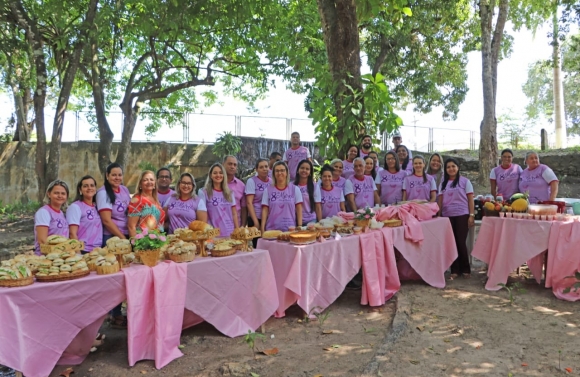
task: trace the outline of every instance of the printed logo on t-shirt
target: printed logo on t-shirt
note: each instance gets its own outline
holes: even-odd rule
[[[95,213],[93,209],[90,209],[86,210],[86,217],[87,219],[93,221],[95,217]]]
[[[294,201],[294,197],[290,194],[284,191],[280,192],[279,191],[277,192],[272,192],[270,196],[270,201],[273,202],[278,201],[285,202],[290,201]]]
[[[502,181],[510,179],[514,179],[518,178],[519,173],[517,172],[507,172],[499,175],[499,180]]]
[[[55,219],[57,228],[62,229],[64,227],[64,223],[62,219]]]
[[[397,182],[401,182],[404,180],[404,176],[397,175],[391,174],[386,174],[381,177],[381,182],[384,183],[391,181]],[[396,187],[394,186],[392,185],[392,187]]]
[[[126,208],[126,203],[123,202],[119,200],[116,200],[115,203],[117,212],[125,212]]]
[[[223,197],[215,197],[211,198],[211,204],[214,206],[218,206],[225,203],[231,204],[231,202],[229,202]]]
[[[194,210],[194,206],[189,199],[186,203],[181,201],[177,202],[175,201],[170,204],[167,210],[171,210],[175,209],[185,211],[189,211]]]
[[[365,179],[365,182],[360,182],[362,183],[355,182],[353,186],[354,186],[354,192],[355,194],[359,194],[364,191],[369,191],[373,190],[373,188]]]
[[[321,204],[323,205],[327,203],[327,202],[331,203],[335,203],[340,202],[340,198],[339,196],[327,195],[323,195],[321,199]]]
[[[261,183],[257,183],[256,186],[256,190],[262,192],[266,190],[266,189],[269,185]]]

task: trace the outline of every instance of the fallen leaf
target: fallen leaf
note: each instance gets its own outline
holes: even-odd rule
[[[526,363],[522,363],[521,365],[522,367],[526,367],[529,365]]]
[[[147,371],[143,370],[139,373],[143,374],[147,374]]]
[[[298,323],[302,323],[303,321],[300,319],[297,320]]]
[[[443,341],[447,343],[451,342],[451,340],[449,339],[444,339]]]
[[[184,349],[185,347],[185,345],[181,344],[178,346],[178,349]]]
[[[70,367],[66,369],[62,372],[61,372],[59,376],[69,377],[70,375],[70,374],[74,373],[74,372],[73,368],[70,368]]]
[[[415,360],[410,360],[410,363],[416,365],[420,363],[419,361]]]
[[[263,353],[265,355],[270,356],[278,354],[279,351],[278,348],[274,348],[270,349],[266,349],[260,352]]]
[[[569,373],[572,373],[573,369],[572,371],[572,368],[565,368],[565,371]]]
[[[481,348],[481,345],[478,345],[474,348],[479,349]]]
[[[324,330],[323,329],[322,334],[332,334],[333,332],[333,330]]]
[[[317,375],[312,376],[314,377],[323,377],[323,375],[321,374],[317,374]]]
[[[324,347],[323,350],[327,351],[331,351],[334,349],[331,347]]]
[[[336,344],[331,346],[334,348],[340,348],[341,346]]]
[[[359,315],[363,315],[364,314],[363,311],[361,311],[357,314]]]
[[[418,326],[415,328],[421,332],[423,332],[425,328],[424,326]]]
[[[89,368],[88,371],[91,372],[93,371],[93,368]]]
[[[252,372],[250,372],[251,376],[254,377],[260,377],[260,375],[256,373]]]

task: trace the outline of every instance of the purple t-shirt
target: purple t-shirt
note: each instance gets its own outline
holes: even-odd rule
[[[303,224],[301,225],[307,224],[313,221],[316,221],[316,213],[315,208],[311,208],[310,203],[309,194],[307,189],[307,185],[298,185],[297,187],[299,188],[301,193],[303,202],[302,211],[302,220]],[[315,203],[321,203],[321,194],[319,186],[316,184],[314,184],[314,190],[313,194]]]
[[[367,155],[368,157],[368,153],[365,153],[361,148],[359,152],[359,157],[364,159]]]
[[[522,193],[529,191],[529,202],[533,204],[539,201],[546,201],[550,199],[551,190],[550,183],[558,180],[552,169],[545,165],[541,164],[536,168],[530,171],[528,167],[520,174],[519,189]]]
[[[402,187],[404,179],[407,175],[406,171],[400,169],[399,172],[391,173],[387,170],[383,169],[376,175],[375,183],[381,187],[381,193],[380,197],[381,201],[381,204],[388,205],[397,203],[402,201]]]
[[[47,236],[58,235],[68,238],[69,236],[69,229],[67,221],[63,212],[55,210],[47,204],[38,210],[35,215],[35,226],[34,230],[35,238],[35,254],[41,255],[40,248],[38,241],[36,228],[40,226],[46,227],[48,228],[48,232]]]
[[[354,192],[353,186],[351,181],[342,177],[341,177],[337,180],[333,180],[332,182],[332,186],[335,187],[341,188],[345,197],[350,194],[353,194]]]
[[[231,202],[227,201],[222,192],[215,189],[212,190],[212,197],[208,198],[205,188],[199,190],[200,205],[207,207],[208,221],[214,228],[220,228],[220,237],[229,237],[234,229],[234,223],[231,208],[236,206],[236,201],[232,192]]]
[[[169,221],[169,234],[173,234],[175,229],[180,228],[188,228],[190,222],[197,219],[196,212],[197,210],[206,211],[205,202],[201,201],[200,197],[191,198],[185,201],[176,196],[171,196],[166,200],[165,205],[166,211]]]
[[[238,224],[240,225],[242,224],[241,219],[241,211],[242,207],[246,207],[245,188],[245,184],[240,180],[234,177],[232,181],[228,182],[228,186],[230,190],[234,195],[236,204],[236,208],[238,217]]]
[[[121,185],[118,192],[115,192],[115,203],[110,203],[104,186],[97,191],[96,198],[96,202],[99,213],[106,211],[111,211],[111,218],[113,222],[118,228],[121,233],[128,236],[127,219],[127,210],[131,197],[130,193],[127,187]],[[111,235],[113,234],[106,229],[103,225],[103,235]]]
[[[496,181],[496,191],[498,195],[502,195],[505,199],[509,199],[513,195],[519,192],[519,184],[520,176],[522,172],[522,168],[516,164],[511,164],[506,170],[500,165],[491,170],[490,175],[490,179]]]
[[[422,200],[431,201],[431,192],[437,192],[436,184],[434,178],[428,175],[426,176],[427,178],[426,182],[424,182],[423,176],[409,175],[404,178],[403,183],[402,189],[407,192],[407,200]]]
[[[272,179],[270,178],[266,181],[262,181],[258,176],[254,176],[247,180],[245,191],[245,195],[254,195],[252,205],[256,214],[257,219],[261,219],[262,215],[262,198],[264,193],[267,189],[272,183]]]
[[[441,188],[442,182],[439,188],[439,194],[442,198],[442,216],[447,217],[452,217],[465,215],[469,215],[469,204],[467,194],[473,194],[473,187],[471,183],[467,178],[460,176],[459,181],[456,187],[452,187],[453,182],[449,181],[444,189]]]
[[[266,193],[262,198],[262,205],[269,207],[269,214],[265,226],[265,230],[275,230],[288,231],[288,226],[296,226],[296,204],[303,203],[302,195],[298,187],[290,183],[282,190],[279,189],[273,184],[268,187]]]
[[[364,178],[360,180],[353,175],[349,179],[353,186],[355,204],[358,209],[363,208],[367,206],[374,207],[374,193],[377,189],[376,190],[376,185],[372,177],[373,176],[364,176]]]
[[[100,216],[95,206],[93,205],[89,205],[82,201],[74,201],[68,208],[66,212],[66,218],[69,225],[78,225],[77,236],[78,240],[83,241],[85,245],[84,251],[91,252],[94,248],[102,246],[103,228]]]
[[[347,160],[343,160],[343,169],[342,178],[343,176],[346,180],[354,174],[354,163]]]
[[[321,200],[322,214],[322,218],[328,218],[334,216],[341,211],[340,203],[345,201],[343,190],[337,186],[333,186],[331,190],[326,190],[320,186]]]
[[[304,146],[299,146],[298,148],[294,149],[291,148],[285,151],[283,158],[283,161],[287,162],[291,180],[295,180],[294,179],[296,175],[296,170],[300,161],[307,159],[311,157],[310,151]]]
[[[157,192],[158,200],[162,207],[165,207],[167,200],[176,192],[172,189],[170,189],[165,193]]]

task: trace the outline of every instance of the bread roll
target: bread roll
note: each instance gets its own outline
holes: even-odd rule
[[[60,258],[56,258],[58,259],[53,260],[53,266],[59,267],[60,266],[64,264],[64,260]]]
[[[68,272],[72,271],[72,270],[71,266],[67,264],[64,264],[60,266],[60,271],[63,272],[63,271]]]
[[[276,230],[268,230],[270,231],[265,231],[262,236],[263,238],[268,239],[273,239],[278,237],[278,235],[282,233],[282,231]]]
[[[54,252],[50,252],[52,253],[47,254],[47,256],[46,256],[48,260],[54,260],[60,258],[60,253]]]
[[[105,260],[106,262],[114,264],[117,260],[115,255],[111,253],[110,253],[105,256]]]
[[[189,229],[193,231],[204,231],[208,230],[213,229],[211,225],[202,221],[197,220],[193,220],[189,225]]]

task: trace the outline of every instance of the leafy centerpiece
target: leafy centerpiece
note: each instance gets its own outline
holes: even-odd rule
[[[157,263],[159,259],[160,248],[167,243],[167,240],[165,234],[156,229],[150,230],[144,227],[140,232],[138,229],[138,233],[131,239],[131,243],[136,254],[144,264],[150,267],[154,267]]]
[[[358,210],[354,212],[355,218],[355,222],[356,226],[361,227],[362,227],[364,232],[369,225],[371,220],[376,214],[373,209],[367,206],[364,208],[358,209]]]

